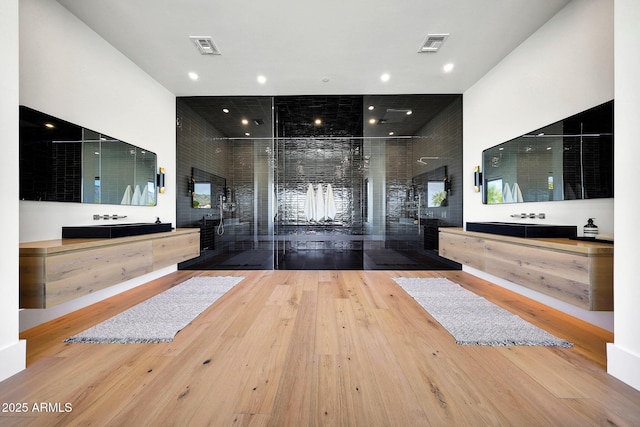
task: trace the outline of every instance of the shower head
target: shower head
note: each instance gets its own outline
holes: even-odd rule
[[[428,163],[427,160],[436,160],[440,159],[440,157],[436,157],[424,156],[418,159],[417,162],[418,163],[425,165],[429,164]]]

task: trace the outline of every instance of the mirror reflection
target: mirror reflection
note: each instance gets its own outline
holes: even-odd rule
[[[513,203],[602,198],[613,198],[613,100],[606,103],[483,151],[483,203],[490,204]]]
[[[20,200],[26,200],[152,206],[156,205],[156,180],[157,158],[155,153],[23,106],[20,106]]]
[[[192,207],[198,209],[211,209],[217,207],[219,208],[226,199],[226,179],[206,171],[201,170],[196,168],[192,168],[192,174],[191,181],[192,187],[191,191],[192,197]]]

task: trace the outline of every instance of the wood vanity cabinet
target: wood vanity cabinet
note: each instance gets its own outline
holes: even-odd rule
[[[200,236],[199,229],[177,229],[176,231],[109,239],[63,239],[46,241],[21,243],[19,260],[20,280],[20,308],[48,308],[165,267],[196,257],[200,255]]]
[[[613,244],[582,241],[565,238],[522,238],[475,232],[467,232],[460,228],[441,228],[439,232],[439,255],[456,262],[485,272],[587,310],[600,311],[613,311]]]

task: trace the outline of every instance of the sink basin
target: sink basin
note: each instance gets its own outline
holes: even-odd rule
[[[466,222],[466,230],[471,231],[517,237],[532,238],[563,238],[576,237],[577,233],[577,226],[539,224],[523,223],[498,222]]]
[[[110,224],[82,226],[62,226],[62,238],[115,238],[172,231],[171,223],[135,223],[123,224]]]

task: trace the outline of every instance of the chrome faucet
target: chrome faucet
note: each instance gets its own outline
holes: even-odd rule
[[[93,216],[93,220],[98,220],[102,219],[107,220],[111,219],[115,220],[124,218],[128,217],[126,215],[124,216],[120,216],[116,214],[112,215],[105,214],[105,215],[94,214]]]
[[[535,219],[533,218],[545,219],[546,217],[545,213],[541,213],[537,214],[533,213],[526,214],[528,213],[521,213],[519,214],[514,214],[510,215],[510,217],[515,218],[522,218],[522,219],[526,218],[530,218]]]

